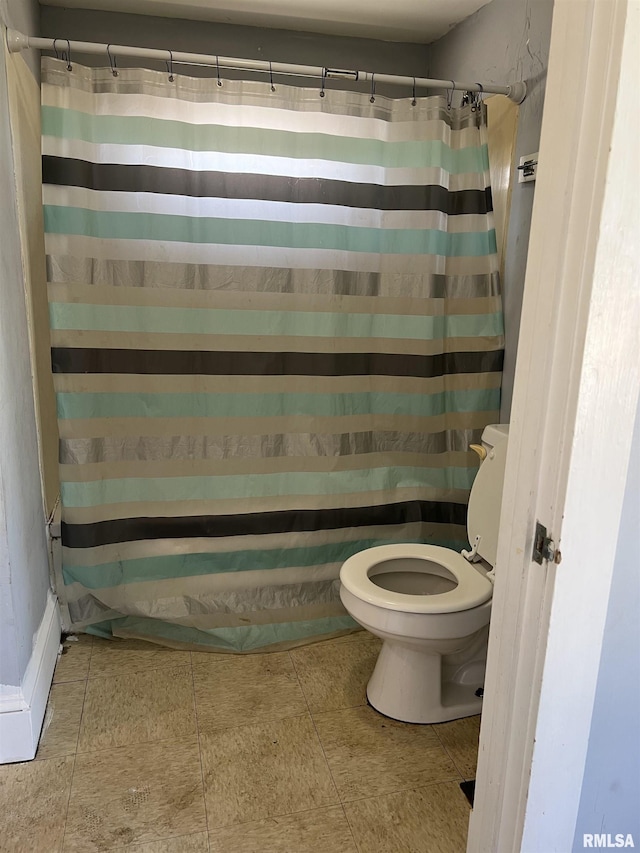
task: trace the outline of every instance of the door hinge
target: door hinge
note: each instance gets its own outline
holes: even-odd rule
[[[545,561],[552,562],[556,564],[560,563],[562,558],[560,550],[555,548],[555,544],[551,537],[547,533],[547,529],[538,521],[536,521],[535,533],[533,547],[532,560],[540,565]]]

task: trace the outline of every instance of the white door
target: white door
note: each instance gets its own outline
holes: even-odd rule
[[[640,5],[637,0],[556,0],[516,374],[494,596],[475,805],[470,824],[469,853],[567,853],[572,849],[622,505],[631,455],[631,441],[640,384],[640,135],[637,116],[640,44]],[[561,554],[561,563],[531,561],[536,519],[546,526]]]

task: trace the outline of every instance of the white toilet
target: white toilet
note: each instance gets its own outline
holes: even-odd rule
[[[468,509],[467,529],[472,550],[459,553],[450,549],[423,544],[394,544],[371,548],[351,556],[340,569],[341,599],[348,612],[359,624],[384,641],[373,673],[367,687],[367,696],[372,706],[385,715],[398,720],[415,723],[436,723],[480,713],[481,708],[496,551],[508,436],[508,425],[490,425],[483,430],[481,446],[473,446],[482,460],[471,491]]]

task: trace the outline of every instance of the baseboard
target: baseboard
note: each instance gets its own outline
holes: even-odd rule
[[[58,603],[56,598],[50,591],[43,617],[37,632],[32,653],[22,683],[10,701],[4,701],[0,710],[0,764],[12,762],[27,761],[34,758],[37,748],[45,713],[48,696],[60,645],[60,633],[61,627]]]

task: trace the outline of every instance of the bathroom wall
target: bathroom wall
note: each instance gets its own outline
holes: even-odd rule
[[[429,76],[445,79],[454,76],[460,79],[496,82],[525,79],[528,85],[528,96],[520,107],[515,152],[515,163],[523,155],[536,152],[539,144],[550,37],[553,0],[493,0],[429,48]],[[535,182],[513,185],[505,259],[504,300],[506,335],[506,348],[501,421],[508,422],[510,413],[532,207]]]
[[[0,437],[0,662],[0,699],[12,697],[11,687],[20,686],[32,652],[34,636],[43,619],[49,586],[48,558],[41,484],[29,341],[19,226],[12,135],[9,112],[6,59],[4,50],[0,50],[0,208]],[[0,1],[0,15],[4,24],[32,32],[38,32],[38,3]]]
[[[62,37],[80,40],[127,44],[235,57],[276,61],[420,76],[425,76],[427,64],[427,50],[426,46],[262,28],[197,22],[189,20],[43,6],[41,10],[41,34],[46,37]],[[107,57],[78,56],[78,61],[91,65],[107,64]],[[187,67],[184,74],[212,76],[212,68]],[[165,68],[163,63],[154,65],[148,61],[128,58],[126,64]],[[327,88],[345,86],[343,81],[327,81]],[[378,86],[379,94],[391,91],[397,94],[397,90]],[[305,85],[318,86],[318,79],[306,81]],[[357,84],[355,88],[363,88],[363,84]]]

